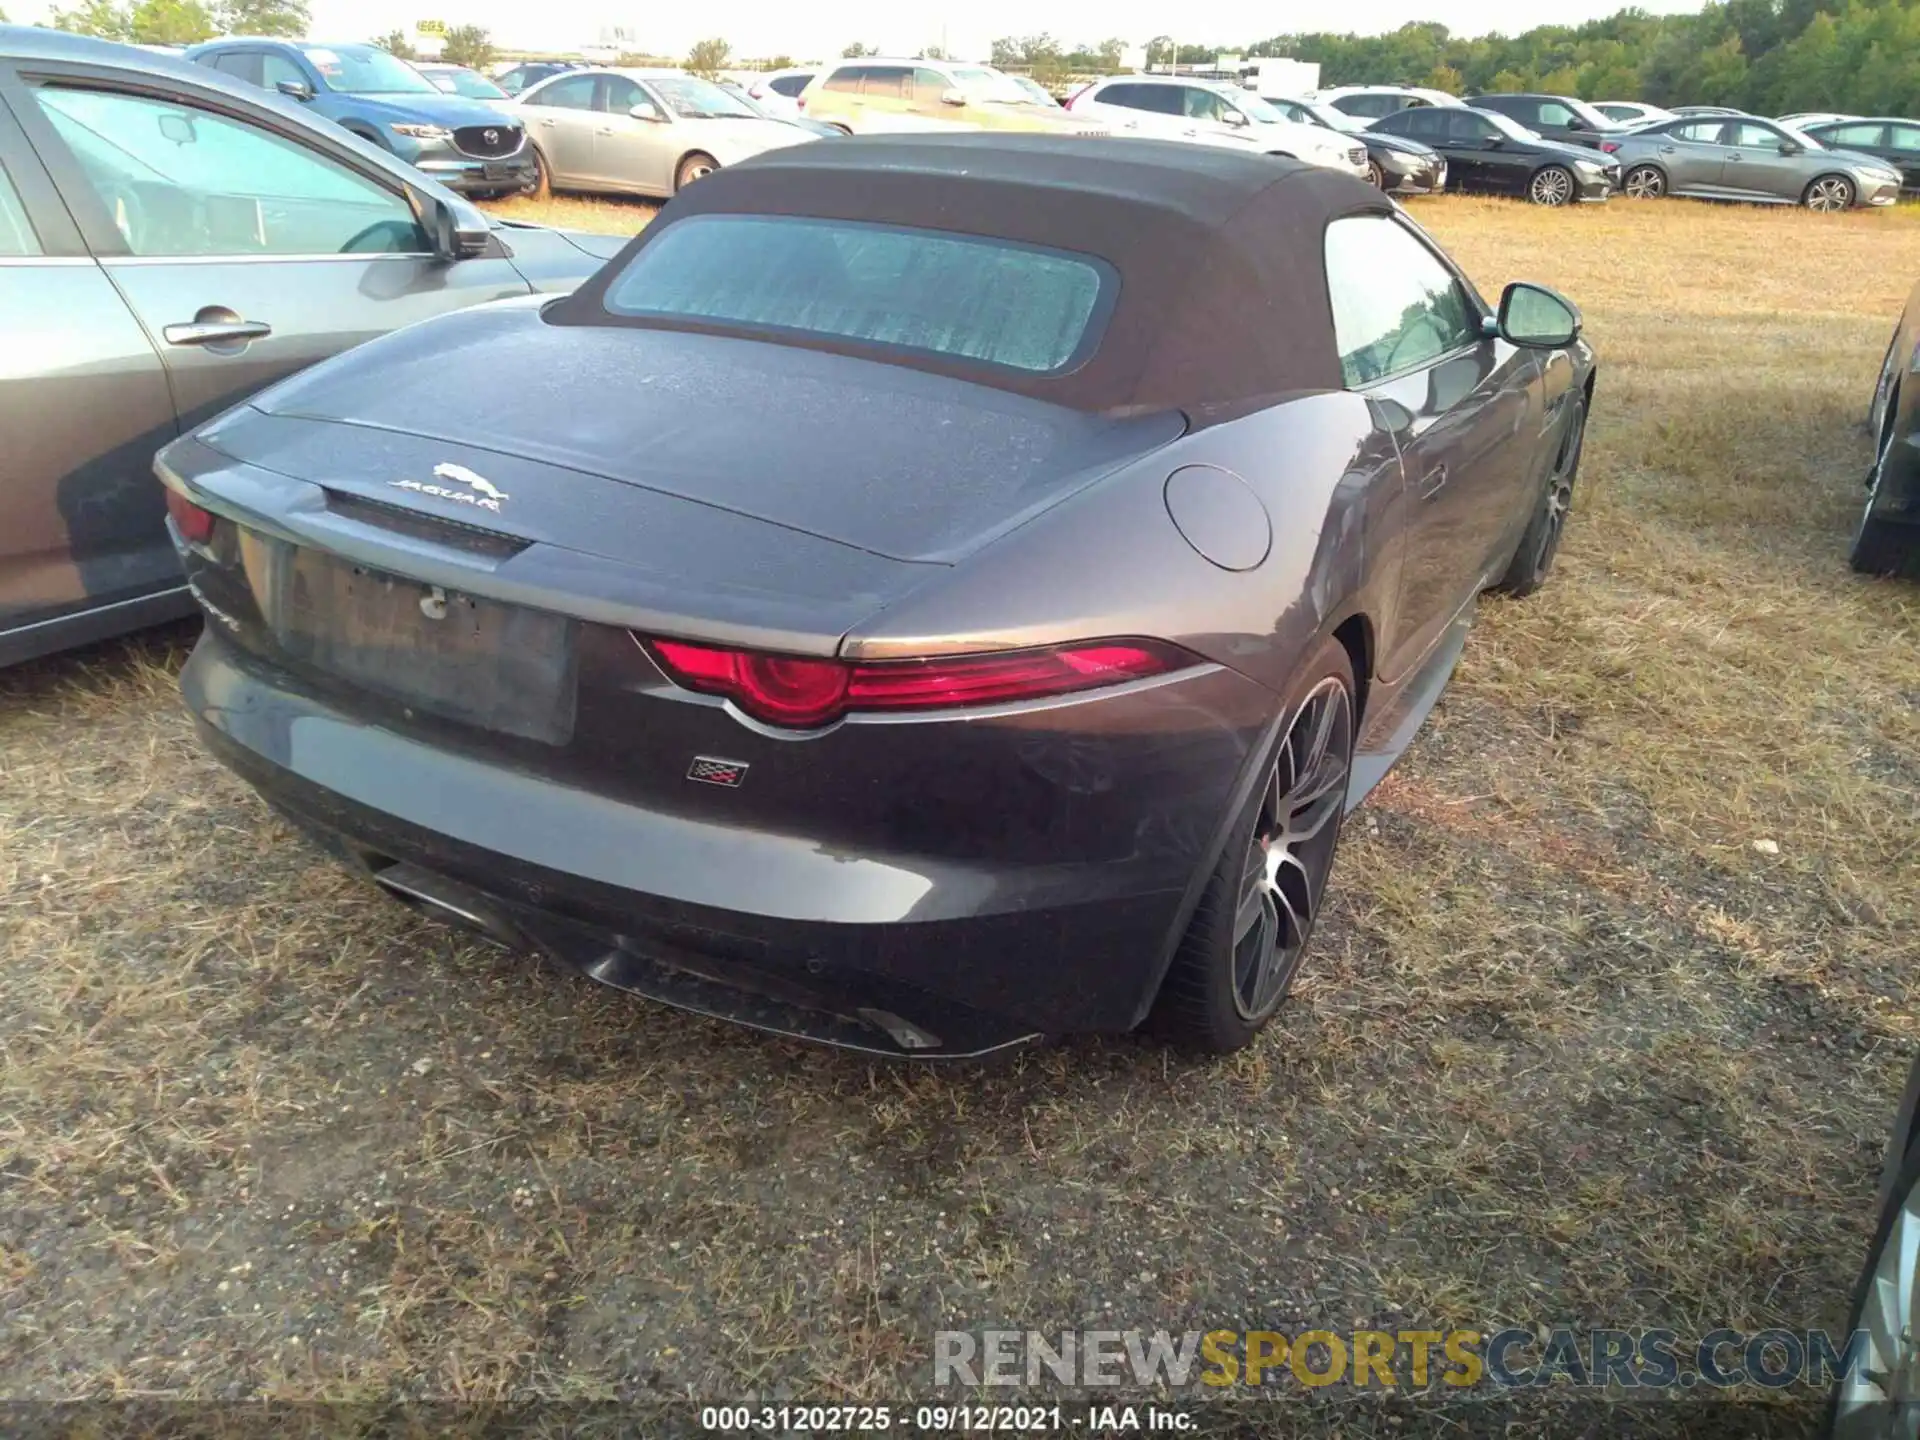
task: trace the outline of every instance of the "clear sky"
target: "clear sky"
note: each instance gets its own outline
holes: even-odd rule
[[[1616,12],[1627,0],[1323,0],[1277,5],[1241,0],[969,0],[946,11],[892,0],[726,0],[722,3],[663,5],[621,0],[335,0],[309,0],[315,38],[338,41],[367,38],[424,18],[483,25],[502,46],[564,50],[595,43],[603,27],[622,26],[639,37],[639,47],[658,54],[683,54],[698,38],[725,37],[741,59],[786,52],[802,59],[831,57],[853,40],[880,46],[887,53],[910,53],[942,39],[955,55],[982,59],[993,37],[1046,32],[1069,45],[1115,37],[1137,44],[1166,33],[1184,43],[1242,45],[1279,33],[1323,30],[1381,33],[1413,20],[1438,20],[1459,33],[1516,32],[1545,23],[1572,24]],[[46,0],[0,0],[15,20],[45,19]],[[1698,9],[1700,0],[1640,0],[1654,13]]]

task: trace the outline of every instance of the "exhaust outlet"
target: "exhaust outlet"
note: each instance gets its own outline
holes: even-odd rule
[[[502,916],[479,894],[455,882],[401,861],[374,872],[371,877],[377,884],[411,907],[477,931],[510,948],[525,949],[528,944],[515,927]]]

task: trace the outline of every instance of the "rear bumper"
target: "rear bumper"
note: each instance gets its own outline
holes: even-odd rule
[[[533,948],[610,984],[770,1030],[891,1054],[968,1055],[1048,1034],[1128,1030],[1145,1015],[1200,878],[1210,866],[1250,736],[1224,728],[1194,786],[1220,825],[1167,827],[1165,792],[1143,784],[1135,841],[1119,858],[1040,864],[866,850],[660,811],[424,742],[341,713],[305,691],[297,677],[233,645],[211,625],[181,675],[184,695],[212,752],[343,860],[399,891],[414,890],[443,915],[463,911],[500,940]],[[902,1032],[864,1013],[871,1010],[909,1022]],[[932,1042],[899,1040],[915,1030]]]

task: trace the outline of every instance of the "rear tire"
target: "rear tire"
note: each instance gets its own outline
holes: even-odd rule
[[[1870,473],[1868,491],[1850,549],[1849,562],[1854,571],[1875,576],[1920,576],[1920,530],[1874,514],[1898,427],[1898,390],[1888,396],[1874,466]]]
[[[1217,1056],[1247,1046],[1281,1007],[1312,935],[1339,840],[1357,732],[1354,671],[1349,653],[1336,637],[1327,636],[1310,653],[1289,708],[1285,737],[1234,825],[1159,991],[1148,1027],[1179,1047]]]
[[[1622,193],[1633,199],[1656,199],[1665,197],[1668,183],[1664,174],[1657,166],[1648,164],[1634,167],[1625,174],[1622,183]]]
[[[1587,410],[1585,394],[1570,401],[1574,408],[1540,500],[1505,574],[1491,588],[1513,598],[1524,598],[1540,589],[1550,574],[1570,510],[1571,496],[1583,447]]]
[[[1367,181],[1376,188],[1383,191],[1387,190],[1387,182],[1381,167],[1376,161],[1369,159],[1367,169]]]
[[[534,176],[525,193],[534,200],[547,201],[553,198],[550,169],[542,152],[536,146],[532,152],[535,170]]]
[[[703,152],[695,152],[683,158],[676,170],[675,193],[720,168],[719,162]]]

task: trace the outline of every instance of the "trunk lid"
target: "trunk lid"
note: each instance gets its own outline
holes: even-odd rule
[[[324,445],[268,465],[300,478],[321,478],[298,466],[319,466],[344,482],[359,473],[392,503],[398,464],[417,468],[429,450],[450,445],[481,459],[461,461],[485,476],[489,464],[515,469],[513,502],[488,521],[535,527],[555,542],[618,558],[634,537],[579,498],[607,493],[596,479],[756,520],[897,561],[951,563],[1125,462],[1178,437],[1186,423],[1176,412],[1122,419],[1087,414],[943,376],[789,345],[635,327],[548,326],[528,302],[464,311],[395,333],[303,373],[256,398],[257,411],[287,421],[325,422],[370,470],[328,463]],[[219,423],[205,437],[226,450]]]

